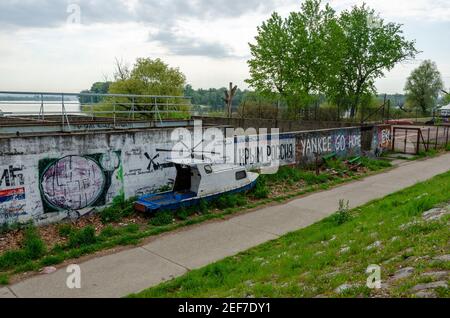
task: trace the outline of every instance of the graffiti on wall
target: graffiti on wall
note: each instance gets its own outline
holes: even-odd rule
[[[361,133],[359,129],[352,129],[348,130],[339,130],[321,131],[298,134],[297,151],[301,157],[299,161],[305,163],[313,160],[317,157],[331,153],[335,153],[340,156],[346,156],[359,155],[361,151]]]
[[[176,175],[176,170],[173,163],[169,162],[170,154],[171,153],[158,151],[158,149],[171,149],[171,144],[148,144],[130,149],[124,152],[124,162],[126,162],[124,172],[124,176],[127,181],[132,183],[132,187],[126,187],[126,197],[138,196],[159,191],[163,187],[170,187],[174,183],[174,179]]]
[[[236,151],[235,162],[238,165],[245,166],[249,168],[257,168],[261,166],[273,164],[273,162],[278,162],[280,166],[295,164],[296,160],[295,152],[296,146],[296,140],[294,136],[290,134],[284,134],[279,136],[278,142],[272,143],[269,141],[260,141],[258,144],[257,140],[251,140],[252,137],[245,137],[247,138],[237,137],[235,140]]]
[[[391,131],[391,127],[389,126],[377,126],[379,127],[375,127],[375,132],[374,132],[372,148],[374,151],[375,156],[379,157],[380,156],[385,152],[391,149],[392,147]]]
[[[7,223],[13,223],[17,221],[20,216],[26,214],[25,210],[26,206],[25,183],[23,172],[24,168],[23,166],[16,166],[10,165],[1,169],[0,170],[1,174],[0,185],[0,224]]]
[[[24,168],[25,167],[15,167],[11,165],[1,170],[0,188],[7,187],[12,187],[18,185],[24,185],[24,177],[22,172]]]
[[[91,207],[103,206],[111,202],[113,198],[123,192],[123,181],[121,161],[121,151],[81,156],[75,155],[70,155],[62,158],[52,159],[44,159],[39,162],[40,186],[40,190],[45,213],[64,211],[76,211]]]
[[[169,162],[163,163],[159,162],[158,158],[159,159],[161,158],[161,154],[159,153],[153,156],[149,155],[150,154],[146,152],[144,155],[148,161],[147,170],[151,172],[154,171],[162,170],[175,167],[173,163],[167,163]]]

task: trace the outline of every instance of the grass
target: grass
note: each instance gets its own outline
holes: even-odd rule
[[[313,225],[200,269],[192,271],[181,277],[131,296],[132,297],[313,297],[319,295],[338,297],[368,297],[377,295],[379,291],[369,289],[365,286],[368,275],[364,272],[371,264],[379,264],[382,269],[382,279],[385,280],[402,267],[411,266],[415,268],[414,274],[408,279],[393,283],[385,296],[396,297],[408,297],[412,295],[410,289],[416,284],[431,281],[421,274],[427,271],[450,270],[450,263],[429,261],[435,256],[449,254],[448,229],[449,215],[440,221],[430,222],[422,221],[421,213],[441,203],[450,201],[450,171],[432,179],[347,212],[351,217],[345,216],[345,222],[337,222],[335,214]],[[342,293],[336,293],[336,288],[346,283],[354,286]],[[442,288],[437,290],[439,297],[450,297],[449,289]],[[345,204],[341,202],[341,210],[346,210]],[[379,244],[380,248],[368,248]]]
[[[152,218],[150,222],[151,225],[158,226],[162,226],[167,225],[172,223],[174,219],[174,216],[172,212],[168,211],[161,211],[156,213],[155,217]]]
[[[4,274],[0,274],[0,286],[5,286],[9,284],[9,276]]]
[[[69,224],[63,224],[58,227],[60,237],[65,238],[67,242],[63,244],[58,244],[47,251],[44,244],[36,235],[36,231],[31,230],[23,243],[22,249],[8,251],[0,255],[0,275],[4,274],[9,275],[29,271],[36,271],[45,266],[56,265],[70,259],[75,259],[99,251],[119,246],[126,246],[139,244],[143,239],[213,219],[220,219],[232,214],[265,205],[274,202],[282,202],[304,194],[328,188],[349,181],[364,177],[363,175],[344,178],[325,173],[320,175],[295,167],[282,167],[277,174],[261,176],[255,189],[250,194],[241,194],[225,195],[214,202],[201,201],[198,207],[186,208],[174,212],[164,211],[158,213],[150,219],[148,225],[141,226],[133,224],[122,227],[112,226],[112,222],[120,222],[124,217],[131,216],[135,213],[133,208],[134,198],[126,201],[121,197],[116,198],[111,206],[100,212],[100,217],[103,223],[110,224],[97,234],[91,225],[79,230]],[[290,191],[284,191],[280,194],[272,195],[270,189],[275,186],[289,187]],[[305,183],[301,188],[297,188],[297,182]],[[374,167],[373,160],[369,160],[362,165],[370,163]]]
[[[135,197],[125,201],[124,196],[119,196],[114,199],[112,204],[108,207],[104,209],[100,212],[100,217],[103,223],[108,224],[106,223],[117,222],[124,218],[133,214],[134,212],[134,203],[137,199]]]

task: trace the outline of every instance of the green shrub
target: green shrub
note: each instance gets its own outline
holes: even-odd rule
[[[0,287],[1,285],[5,286],[9,284],[9,279],[8,275],[4,274],[0,274]]]
[[[190,215],[188,210],[185,208],[183,207],[179,209],[176,212],[176,217],[181,220],[185,220],[188,219],[189,215]]]
[[[70,234],[69,239],[68,246],[71,248],[88,246],[96,243],[97,242],[97,238],[95,232],[95,228],[92,226],[86,226],[85,228],[75,231],[74,231]]]
[[[24,238],[22,243],[23,249],[28,259],[35,260],[41,258],[45,254],[46,248],[45,244],[40,237],[38,231],[34,226],[30,226],[25,229]]]
[[[120,235],[120,230],[111,225],[108,225],[102,230],[99,236],[102,238],[110,238],[115,236]]]
[[[339,209],[337,213],[333,215],[332,220],[333,218],[333,222],[337,225],[341,225],[347,222],[351,219],[351,216],[349,208],[349,201],[345,202],[344,200],[340,200],[339,203]]]
[[[132,198],[128,200],[124,200],[124,195],[120,195],[114,199],[112,204],[108,207],[102,210],[99,214],[102,222],[105,224],[113,222],[118,222],[124,218],[130,216],[134,214],[134,204],[137,198]]]
[[[173,222],[173,214],[169,211],[159,211],[161,212],[157,212],[154,217],[150,220],[150,224],[154,226],[162,226],[170,224]]]
[[[362,157],[361,160],[361,165],[367,168],[372,171],[378,171],[387,168],[392,167],[392,165],[389,161],[376,159],[372,159],[367,157]]]
[[[330,176],[325,174],[323,174],[317,175],[316,173],[312,172],[303,172],[301,175],[301,179],[304,180],[307,185],[311,185],[327,183],[330,179]]]
[[[100,213],[100,218],[103,224],[114,222],[119,222],[122,218],[122,212],[119,207],[115,206],[111,206],[102,210]]]
[[[43,258],[40,262],[42,266],[50,266],[59,264],[63,262],[65,257],[59,256],[50,255]]]
[[[199,203],[199,209],[200,213],[204,215],[209,213],[210,211],[210,205],[208,201],[203,199],[201,199]]]
[[[246,205],[247,205],[247,199],[245,195],[243,194],[236,194],[233,199],[235,200],[236,204],[236,206],[242,207]]]
[[[0,256],[0,269],[4,270],[24,263],[28,261],[28,257],[24,250],[20,249],[21,250],[15,250],[7,251]]]
[[[139,232],[140,228],[141,227],[137,224],[130,224],[125,227],[124,227],[123,231],[126,233],[130,233],[131,234]]]
[[[295,167],[283,166],[285,167],[280,167],[277,172],[277,173],[269,175],[260,176],[260,178],[262,178],[266,181],[270,183],[283,183],[287,182],[290,183],[294,183],[300,181],[302,177],[302,172],[300,168],[296,167]]]
[[[62,224],[58,226],[58,232],[60,237],[64,237],[65,238],[69,237],[70,235],[74,230],[73,226],[70,224]]]
[[[438,153],[438,151],[434,149],[431,149],[431,148],[427,151],[421,151],[418,153],[418,157],[424,158],[425,157],[432,157],[437,155]]]
[[[334,159],[336,160],[327,160],[326,162],[326,166],[330,169],[332,169],[338,172],[344,172],[348,170],[346,166],[343,161],[339,159]]]
[[[265,176],[260,176],[257,181],[255,187],[252,192],[254,197],[257,199],[263,199],[268,198],[268,197],[270,193],[269,189],[268,189],[266,181]]]
[[[215,204],[218,209],[222,209],[231,208],[232,202],[229,195],[221,195],[215,202]]]

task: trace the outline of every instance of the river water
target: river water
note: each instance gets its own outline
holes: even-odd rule
[[[5,114],[16,113],[22,114],[29,113],[40,113],[41,104],[40,102],[22,101],[0,101],[0,107],[1,113]],[[62,103],[57,101],[44,101],[44,113],[62,113]],[[80,102],[71,100],[64,103],[66,112],[72,112],[77,113],[81,112]]]

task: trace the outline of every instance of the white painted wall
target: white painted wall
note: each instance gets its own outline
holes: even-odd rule
[[[170,150],[176,142],[170,141],[173,129],[151,129],[121,132],[99,133],[75,133],[71,134],[27,137],[0,138],[0,224],[32,221],[38,224],[45,224],[75,218],[95,212],[98,208],[111,203],[118,196],[123,195],[128,198],[156,191],[162,187],[171,184],[176,176],[176,170],[167,164],[168,152],[158,152],[157,148]],[[305,132],[280,135],[280,148],[271,154],[274,160],[279,160],[279,165],[290,165],[308,158],[297,148],[304,143],[304,138],[315,136]],[[255,158],[256,149],[239,139],[236,143],[237,164],[244,165],[251,169],[262,165]],[[348,148],[360,149],[360,139],[353,143],[353,134],[357,140],[358,134],[355,130],[344,131],[340,134],[348,136]],[[102,181],[93,182],[99,170],[96,165],[105,171],[104,179],[112,181],[109,185]],[[94,203],[75,211],[66,206],[81,206],[84,201]],[[249,147],[247,162],[239,153],[240,149],[245,152],[245,147]],[[336,131],[320,131],[320,136],[337,135]],[[104,186],[104,193],[97,198],[98,191],[92,191],[99,186]],[[43,191],[41,179],[45,171],[46,191]],[[113,158],[115,153],[120,153],[120,166]],[[78,157],[87,158],[89,165],[77,166],[84,161]],[[49,206],[49,197],[60,205],[56,206]],[[78,158],[71,161],[66,158]],[[71,174],[71,168],[76,170]]]

